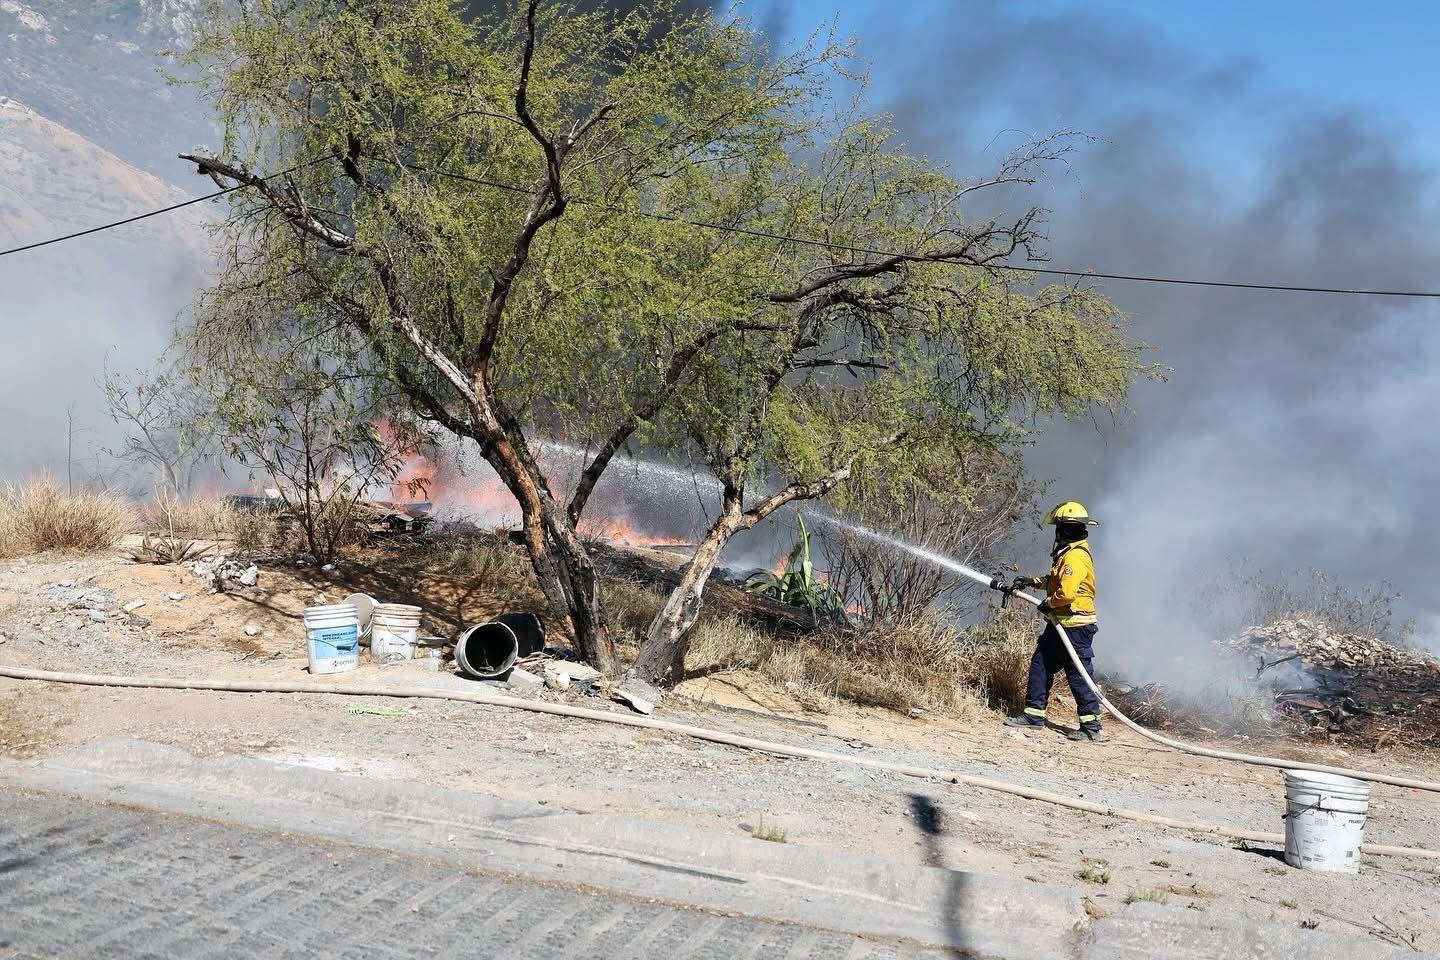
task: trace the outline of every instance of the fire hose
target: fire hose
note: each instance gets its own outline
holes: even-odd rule
[[[304,682],[157,678],[60,672],[0,664],[0,677],[91,686],[191,690],[248,693],[296,693],[452,700],[648,729],[779,756],[850,764],[922,779],[947,781],[1099,815],[1253,842],[1283,844],[1285,835],[1177,819],[1090,801],[1025,786],[962,773],[801,747],[668,721],[502,695],[481,690],[465,691],[361,685],[340,685]],[[1440,851],[1363,843],[1361,851],[1374,855],[1440,859]]]
[[[1055,622],[1055,627],[1068,656],[1086,685],[1097,697],[1104,708],[1119,721],[1143,737],[1171,748],[1195,755],[1256,765],[1292,770],[1304,770],[1348,777],[1361,780],[1433,792],[1440,792],[1440,783],[1362,770],[1213,749],[1173,739],[1147,729],[1124,714],[1102,692],[1081,662],[1063,626]],[[958,564],[952,564],[954,569],[989,586],[993,583],[991,578]],[[1008,595],[1017,596],[1037,606],[1041,603],[1040,599],[1023,591],[1007,590]]]

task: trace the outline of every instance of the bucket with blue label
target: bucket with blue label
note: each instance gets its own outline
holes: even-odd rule
[[[310,674],[338,673],[356,669],[358,665],[359,632],[357,609],[352,603],[305,607],[304,621],[307,637],[307,649]]]

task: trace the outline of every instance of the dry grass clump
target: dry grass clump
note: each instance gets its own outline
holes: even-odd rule
[[[659,587],[636,581],[624,579],[606,579],[603,584],[603,598],[610,627],[619,647],[623,650],[635,649],[652,621],[664,604],[667,594]],[[692,651],[698,639],[698,635],[692,635]],[[701,623],[709,619],[702,614]]]
[[[22,486],[6,488],[0,495],[0,554],[12,556],[51,550],[95,551],[110,548],[133,528],[134,519],[130,506],[123,500],[108,493],[90,490],[68,493],[61,490],[48,477],[31,481]]]
[[[960,679],[975,689],[991,707],[1013,713],[1024,708],[1029,667],[1040,625],[1037,619],[1025,612],[1005,609],[988,622],[966,631],[961,640],[961,655],[964,664]]]
[[[1023,705],[1025,679],[1033,638],[1026,631],[1022,645],[1017,636],[1001,643],[986,635],[978,638],[936,622],[922,622],[899,627],[873,625],[796,637],[760,629],[721,605],[707,605],[693,629],[686,664],[690,674],[750,669],[788,690],[812,709],[823,710],[837,700],[907,712],[915,709],[966,718],[984,710],[987,701],[1016,696]],[[622,654],[631,654],[664,601],[666,594],[655,586],[614,579],[604,584],[607,611]]]
[[[142,505],[139,510],[139,522],[143,530],[173,536],[184,536],[192,538],[219,539],[227,536],[236,511],[223,500],[208,497],[185,500],[166,492],[157,492],[154,499]]]
[[[237,508],[223,498],[205,497],[182,499],[171,493],[161,491],[140,509],[139,520],[143,530],[171,538],[183,538],[230,541],[239,550],[285,549],[293,545],[273,513]]]
[[[896,627],[870,626],[857,630],[838,631],[803,637],[782,636],[754,628],[729,611],[706,611],[695,628],[688,663],[690,670],[752,669],[792,692],[814,709],[826,709],[827,701],[842,700],[904,712],[915,710],[966,717],[984,710],[983,692],[969,678],[966,651],[955,630],[932,622]]]
[[[510,542],[504,530],[488,531],[465,529],[443,528],[425,542],[431,547],[427,557],[426,569],[475,582],[485,588],[500,605],[507,607],[518,604],[534,604],[538,586],[528,555],[523,548]]]
[[[508,541],[503,534],[482,532],[457,533],[442,531],[433,539],[436,547],[432,555],[432,566],[436,569],[452,575],[467,577],[487,582],[525,580],[534,574],[524,550]]]

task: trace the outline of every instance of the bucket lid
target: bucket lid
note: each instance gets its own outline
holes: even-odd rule
[[[360,627],[362,631],[367,629],[372,615],[377,605],[375,600],[367,594],[361,593],[355,593],[346,597],[343,602],[353,605],[356,609]]]
[[[374,613],[392,616],[419,616],[422,611],[420,606],[396,603],[377,603],[374,608]]]
[[[357,615],[356,605],[346,602],[330,605],[308,606],[304,609],[304,616]]]
[[[1370,792],[1370,782],[1340,775],[1308,770],[1286,770],[1284,772],[1287,787],[1307,787],[1313,789],[1365,793]]]

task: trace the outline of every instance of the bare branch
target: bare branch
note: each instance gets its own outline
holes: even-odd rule
[[[844,464],[820,479],[806,483],[792,483],[743,513],[743,526],[752,527],[766,518],[779,508],[794,501],[816,499],[826,496],[837,486],[851,476],[854,464],[862,452],[858,451],[848,458]],[[875,446],[879,448],[892,445],[904,439],[906,435],[904,431],[897,431],[881,439]]]
[[[209,175],[212,179],[228,188],[238,184],[247,186],[261,193],[273,207],[280,211],[294,227],[322,241],[336,250],[348,250],[355,244],[354,238],[331,226],[309,212],[292,184],[287,191],[276,190],[268,178],[216,158],[195,154],[178,154],[181,159],[196,163],[199,172]]]
[[[639,426],[651,420],[663,409],[694,359],[722,333],[722,328],[715,327],[674,353],[656,388],[624,418],[615,427],[582,473],[568,507],[568,512],[572,522],[577,522],[595,486],[613,458],[624,446]]]

